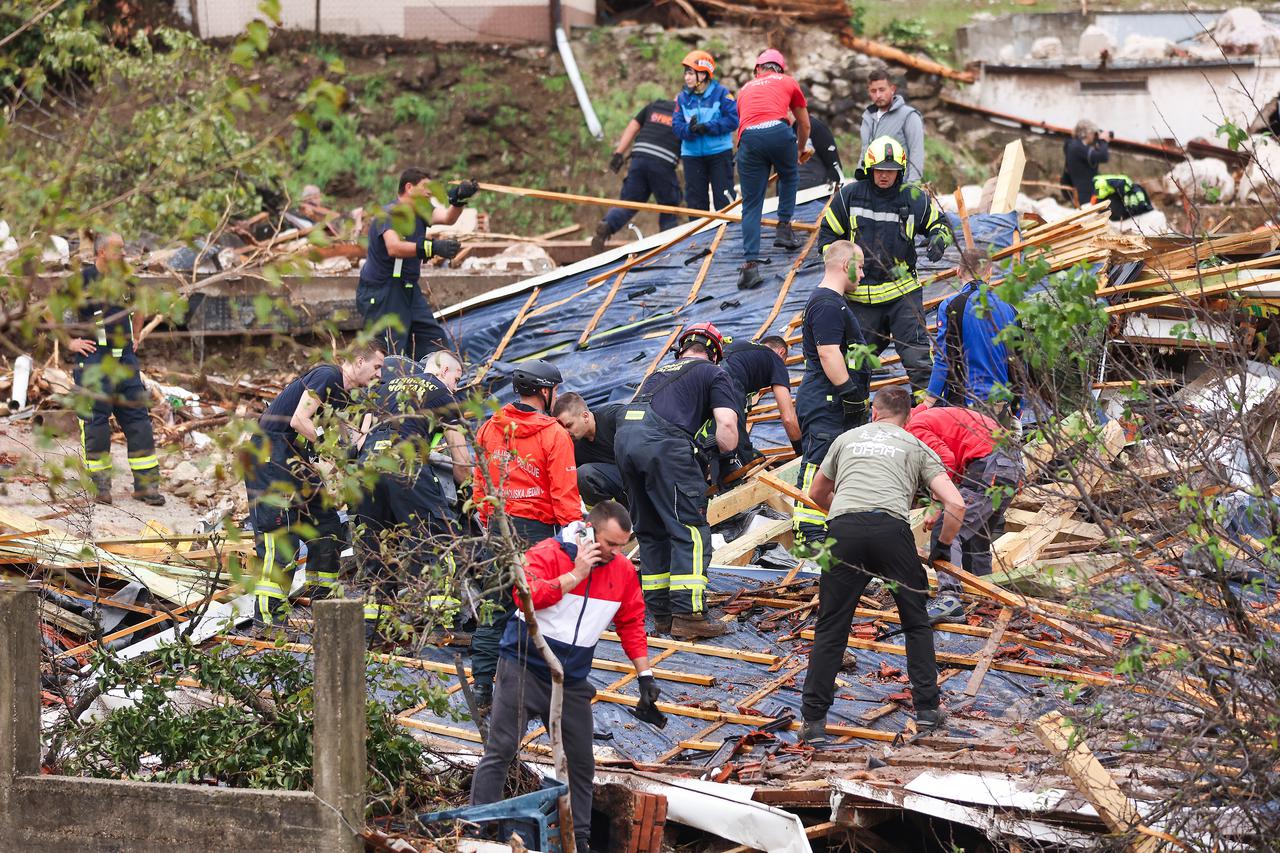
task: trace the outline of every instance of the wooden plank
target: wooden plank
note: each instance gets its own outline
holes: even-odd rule
[[[847,26],[840,34],[840,41],[851,49],[864,54],[882,59],[932,75],[967,83],[973,83],[976,79],[972,71],[958,71],[935,61],[918,57],[886,44],[855,35]]]
[[[771,695],[774,691],[794,678],[806,669],[808,665],[800,664],[789,669],[767,683],[740,703],[739,707],[753,707],[758,703]],[[695,734],[690,740],[703,741],[726,724],[720,722],[715,722]],[[686,747],[679,744],[658,758],[658,763],[664,763],[670,760]]]
[[[728,492],[718,495],[709,502],[707,514],[708,524],[713,526],[725,520],[765,502],[776,491],[770,484],[760,481],[760,471],[745,483],[739,485]],[[801,458],[796,458],[769,472],[773,477],[785,479],[789,478],[794,479],[802,463]]]
[[[964,246],[969,249],[974,249],[974,242],[971,225],[967,208],[964,198],[962,187],[958,187],[955,191],[954,196],[957,206],[957,215],[961,223],[964,239]]]
[[[695,302],[702,286],[708,274],[720,244],[727,230],[727,223],[719,227],[692,285],[685,301],[674,313],[678,314]]]
[[[1002,157],[990,210],[991,214],[1002,214],[1016,211],[1017,197],[1021,185],[1026,163],[1025,151],[1020,139],[1015,139],[1006,145]]]
[[[540,294],[541,288],[535,286],[513,320],[491,356],[477,371],[476,375],[470,384],[473,385],[478,384],[492,366],[501,356],[512,339]]]
[[[771,310],[755,334],[756,339],[764,336],[777,316],[787,297],[790,288],[797,274],[816,242],[819,232],[815,229],[806,242],[800,253],[792,264],[780,288]],[[832,194],[828,199],[815,221],[815,226],[820,226],[827,211],[836,195]]]
[[[1001,611],[991,633],[978,656],[978,663],[971,675],[964,691],[965,695],[972,697],[976,696],[987,673],[993,662],[995,654],[1012,619],[1013,611],[1006,606]]]
[[[617,275],[604,298],[583,330],[576,345],[579,350],[585,347],[588,339],[596,328],[600,320],[616,296],[629,270],[625,269]]]
[[[1034,721],[1035,732],[1044,745],[1062,760],[1067,774],[1097,811],[1105,823],[1114,833],[1128,835],[1137,833],[1140,837],[1130,838],[1125,848],[1134,853],[1154,853],[1159,847],[1157,839],[1141,834],[1146,829],[1136,806],[1121,790],[1111,775],[1093,754],[1076,729],[1059,712],[1052,712]]]
[[[1177,304],[1210,296],[1228,293],[1245,288],[1266,284],[1270,284],[1280,281],[1280,273],[1254,279],[1248,278],[1205,287],[1194,291],[1182,291],[1106,306],[1105,311],[1109,314],[1124,314],[1157,306]]]
[[[780,658],[771,654],[668,639],[657,637],[648,637],[648,646],[663,649],[673,649],[677,651],[737,660],[770,666],[778,662]],[[601,634],[601,639],[620,642],[618,635],[610,630]]]
[[[654,358],[648,366],[639,384],[643,385],[644,380],[648,378],[658,366],[662,360],[669,352],[677,337],[683,329],[683,324],[675,327],[668,336],[663,346],[659,349]]]

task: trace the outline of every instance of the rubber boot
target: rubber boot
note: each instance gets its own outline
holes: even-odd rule
[[[729,626],[722,622],[708,619],[705,613],[688,615],[675,615],[672,619],[671,636],[676,639],[706,639],[718,637],[729,633]]]
[[[774,246],[780,248],[792,251],[800,249],[804,244],[796,235],[790,222],[780,222],[776,228],[775,235]]]
[[[111,476],[109,472],[91,474],[92,490],[92,494],[95,502],[100,504],[109,505],[113,504],[113,499],[111,493]]]

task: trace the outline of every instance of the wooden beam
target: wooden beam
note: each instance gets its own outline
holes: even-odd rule
[[[721,242],[727,230],[727,223],[719,227],[692,285],[685,301],[674,313],[678,314],[690,305],[694,303],[707,276]]]
[[[757,339],[765,335],[771,325],[776,318],[787,297],[790,288],[797,274],[816,242],[819,232],[816,228],[806,242],[800,253],[792,264],[778,292],[771,310],[755,334]],[[820,226],[826,213],[835,197],[834,192],[828,199],[815,221],[815,226]]]
[[[1003,153],[990,209],[991,214],[1002,214],[1016,211],[1017,199],[1026,164],[1025,153],[1021,139],[1015,139],[1006,145]]]
[[[791,519],[787,518],[773,521],[755,532],[745,534],[731,541],[713,553],[711,562],[716,565],[747,565],[756,548],[762,545],[779,539],[792,533]]]
[[[1136,805],[1121,790],[1109,772],[1093,754],[1075,727],[1059,713],[1055,711],[1037,719],[1034,724],[1035,733],[1046,747],[1063,761],[1067,774],[1097,811],[1100,817],[1114,833],[1131,836],[1125,848],[1133,853],[1154,853],[1159,847],[1157,839],[1143,834],[1146,829]]]
[[[535,287],[531,292],[490,357],[477,371],[476,375],[471,384],[477,384],[487,373],[492,366],[501,356],[512,339],[540,294],[541,287]]]
[[[769,483],[760,481],[760,477],[763,472],[759,472],[746,483],[737,486],[728,492],[718,495],[710,501],[707,513],[708,524],[713,526],[727,519],[767,501],[776,490]],[[779,467],[768,472],[773,478],[794,478],[803,461],[797,457]]]
[[[840,40],[846,46],[858,52],[882,59],[932,75],[967,83],[975,82],[975,75],[969,71],[958,71],[942,64],[928,59],[920,58],[892,46],[855,35],[847,26],[840,34]]]
[[[594,331],[603,315],[616,296],[629,270],[625,269],[615,277],[613,284],[596,310],[588,323],[584,328],[577,342],[577,348],[581,349],[585,346],[588,339]]]
[[[966,248],[970,249],[974,249],[974,240],[968,211],[964,198],[962,187],[958,187],[955,191],[954,196],[957,206],[957,215],[960,220]]]
[[[683,324],[679,324],[673,329],[662,346],[655,355],[654,359],[650,363],[640,381],[640,386],[652,374],[664,357],[670,350],[677,337],[683,329]]]
[[[1252,279],[1246,279],[1207,286],[1197,290],[1182,291],[1106,306],[1105,311],[1109,314],[1124,314],[1157,306],[1170,305],[1189,302],[1206,297],[1228,293],[1246,288],[1280,281],[1280,273]]]
[[[1011,621],[1013,612],[1010,608],[1005,607],[1001,611],[989,636],[978,656],[978,663],[969,679],[964,692],[966,696],[975,697],[980,689],[982,683],[993,662],[995,654]]]
[[[647,641],[649,646],[662,649],[673,649],[677,651],[737,660],[771,666],[781,660],[778,656],[765,653],[655,637],[649,637]],[[601,634],[601,639],[620,642],[618,635],[610,630]]]

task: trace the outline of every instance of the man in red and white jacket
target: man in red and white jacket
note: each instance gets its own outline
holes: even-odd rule
[[[635,567],[622,551],[631,535],[631,520],[625,508],[609,499],[593,506],[586,523],[571,523],[557,537],[541,541],[526,553],[525,568],[539,630],[562,664],[565,673],[562,712],[562,725],[577,848],[588,850],[594,768],[592,702],[596,692],[588,680],[598,639],[612,622],[637,673],[639,686],[638,716],[656,716],[655,702],[660,694],[648,662],[644,603]],[[551,679],[547,666],[530,639],[523,611],[517,611],[503,638],[484,754],[474,773],[470,803],[477,805],[501,800],[510,763],[516,755],[530,715],[549,723]]]

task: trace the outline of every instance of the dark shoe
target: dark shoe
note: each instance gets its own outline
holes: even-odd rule
[[[930,624],[934,625],[942,623],[960,623],[964,621],[965,613],[964,605],[956,595],[942,593],[928,603],[927,608]]]
[[[946,714],[939,709],[926,709],[916,711],[916,723],[918,732],[936,728],[942,725],[945,719]]]
[[[797,237],[790,222],[782,222],[776,227],[774,245],[776,247],[794,251],[803,247],[804,243],[801,239]]]
[[[815,746],[821,746],[826,745],[829,741],[826,731],[826,720],[824,718],[817,720],[804,720],[800,732],[800,740],[808,744]]]
[[[670,635],[672,630],[672,616],[653,616],[654,626],[654,633],[657,635]]]
[[[696,614],[692,615],[675,615],[672,620],[671,634],[673,638],[686,640],[715,638],[729,633],[729,626],[722,622],[708,619],[705,614]]]
[[[606,242],[612,234],[607,224],[603,221],[598,224],[591,242],[592,254],[599,254],[603,252],[605,247]]]
[[[763,284],[764,280],[758,269],[758,263],[753,260],[744,264],[740,269],[740,276],[737,285],[738,289],[743,290],[752,290],[757,288]]]
[[[93,496],[94,502],[106,505],[113,505],[113,499],[111,493],[111,476],[91,475],[92,488],[91,492]]]
[[[166,502],[165,496],[156,489],[152,487],[137,489],[133,492],[134,499],[151,506],[164,506]]]

